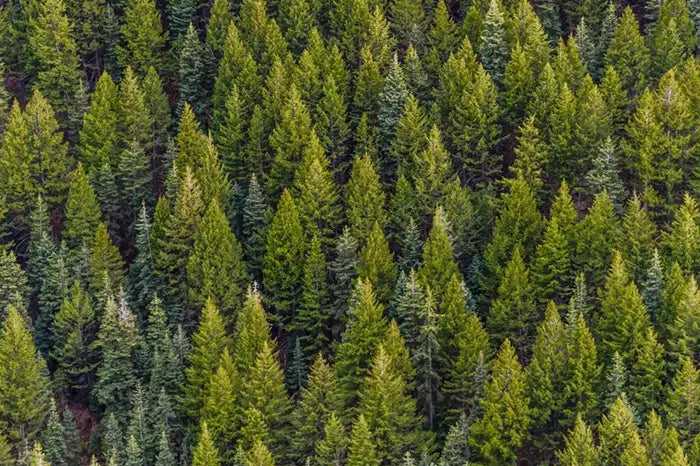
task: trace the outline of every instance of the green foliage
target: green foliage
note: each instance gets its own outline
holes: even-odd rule
[[[120,64],[124,67],[129,66],[138,74],[143,77],[151,66],[157,71],[162,71],[164,64],[164,51],[168,34],[162,30],[161,16],[152,0],[129,0],[125,13],[125,23],[120,27],[124,45],[117,48]]]

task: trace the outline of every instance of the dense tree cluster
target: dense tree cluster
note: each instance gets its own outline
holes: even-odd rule
[[[274,466],[444,466],[526,464],[672,466],[700,465],[700,131],[700,0],[208,0],[6,0],[0,7],[0,464],[23,466]]]

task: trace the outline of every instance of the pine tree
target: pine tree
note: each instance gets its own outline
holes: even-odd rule
[[[525,438],[530,422],[530,411],[528,405],[529,401],[525,395],[525,376],[515,354],[515,352],[507,338],[501,346],[498,356],[491,368],[491,376],[484,388],[484,397],[480,403],[484,416],[471,427],[470,444],[489,462],[497,465],[516,459],[515,450],[521,446]]]
[[[563,392],[564,399],[562,413],[564,420],[563,425],[573,426],[576,418],[579,413],[586,419],[591,419],[596,411],[599,401],[598,388],[600,369],[598,362],[596,345],[593,336],[587,326],[583,312],[571,315],[571,319],[567,321],[567,333],[568,337],[566,371],[564,379],[566,381]]]
[[[50,463],[43,452],[42,446],[39,442],[35,442],[31,451],[28,452],[27,459],[28,460],[26,464],[29,466],[49,466],[53,463]]]
[[[614,207],[606,190],[595,196],[593,204],[583,219],[577,225],[575,235],[576,247],[577,267],[585,273],[594,290],[603,285],[605,274],[612,262],[613,256],[613,250],[617,247],[620,236],[620,226],[614,211]]]
[[[297,169],[295,180],[295,190],[298,194],[299,215],[304,230],[309,231],[317,230],[323,243],[324,251],[329,251],[332,246],[332,240],[340,222],[341,216],[337,188],[333,181],[333,176],[329,169],[329,163],[314,132],[312,132],[308,145],[304,153],[301,164]]]
[[[192,251],[187,263],[187,282],[189,289],[190,312],[197,312],[207,299],[211,298],[220,310],[226,322],[233,322],[235,318],[235,312],[242,304],[245,284],[247,277],[242,255],[241,245],[229,229],[228,221],[215,198],[210,204],[194,234]]]
[[[202,421],[201,425],[199,438],[196,446],[193,451],[192,466],[219,466],[221,462],[219,457],[219,453],[210,436],[206,421]]]
[[[155,466],[174,466],[176,462],[175,458],[172,452],[169,440],[165,431],[163,431],[161,435],[160,443],[159,444],[158,455],[156,459]]]
[[[199,326],[192,338],[193,349],[189,357],[189,366],[186,370],[187,384],[184,388],[183,399],[184,410],[194,419],[198,419],[207,395],[207,385],[218,364],[221,355],[225,348],[229,346],[230,342],[225,330],[224,322],[218,309],[212,299],[207,299],[201,314]]]
[[[338,454],[337,450],[342,450],[342,445],[336,445],[332,443],[344,439],[336,437],[340,434],[344,435],[342,424],[339,433],[337,424],[343,407],[343,398],[335,375],[323,356],[319,353],[312,364],[307,384],[301,391],[298,407],[294,414],[293,423],[295,432],[292,441],[294,457],[301,461],[313,456],[316,448],[316,454],[334,456]],[[325,446],[320,448],[321,443]]]
[[[377,350],[373,359],[371,371],[360,394],[359,412],[367,421],[368,427],[373,433],[378,457],[396,464],[407,450],[417,447],[420,443],[418,432],[419,419],[415,413],[415,401],[406,394],[406,381],[392,368],[391,361],[381,344]]]
[[[95,350],[96,327],[95,314],[87,296],[80,285],[76,280],[70,291],[70,298],[65,298],[59,312],[55,317],[53,326],[54,336],[54,345],[51,354],[58,366],[54,375],[54,381],[64,388],[76,394],[79,399],[86,399],[89,393],[95,378],[94,371],[98,363],[97,356]]]
[[[124,46],[117,46],[117,53],[120,64],[124,67],[131,67],[137,75],[144,76],[151,66],[158,72],[162,72],[165,61],[164,55],[168,34],[162,30],[161,16],[153,0],[128,0],[128,6],[125,12],[125,20],[120,29],[124,42]]]
[[[382,89],[378,96],[377,104],[379,108],[378,115],[379,133],[383,146],[383,153],[386,155],[390,149],[396,134],[396,130],[408,96],[408,91],[404,75],[398,60],[398,55],[394,54],[394,56],[390,63],[385,76]],[[396,169],[396,167],[389,165],[388,162],[383,160],[382,167],[383,179],[392,179]]]
[[[45,373],[45,363],[37,351],[25,321],[15,307],[10,305],[4,318],[0,335],[0,417],[4,426],[3,432],[6,436],[11,449],[16,454],[26,447],[26,443],[36,438],[43,424],[47,409],[48,383]]]
[[[483,31],[480,39],[481,45],[479,49],[479,54],[485,69],[498,86],[502,87],[504,83],[504,73],[509,56],[508,44],[505,32],[505,22],[502,10],[502,5],[496,0],[491,0],[488,9],[484,18]]]
[[[379,466],[381,463],[372,438],[372,434],[364,416],[360,414],[357,419],[353,422],[347,461],[347,466]]]
[[[356,392],[361,383],[363,378],[368,372],[370,359],[386,333],[387,323],[383,315],[383,306],[377,302],[371,282],[364,280],[357,280],[353,298],[354,302],[348,312],[349,317],[346,330],[336,352],[334,370],[337,376],[348,405],[352,406],[357,396]]]
[[[122,421],[126,418],[128,409],[131,403],[130,396],[137,383],[137,376],[135,370],[135,364],[136,354],[141,344],[141,339],[135,317],[131,312],[123,295],[117,302],[110,296],[106,303],[97,341],[102,351],[102,363],[97,370],[97,381],[94,388],[93,394],[98,402],[105,408],[107,413],[113,413]]]
[[[695,270],[698,256],[700,253],[700,214],[695,199],[686,193],[682,204],[677,209],[670,227],[670,231],[665,234],[664,241],[664,245],[668,256],[678,263],[685,274]]]
[[[136,256],[129,269],[127,285],[127,292],[131,305],[140,315],[144,315],[145,310],[156,290],[157,284],[154,275],[154,263],[153,252],[151,244],[151,237],[152,227],[145,204],[142,204],[135,227],[136,233],[135,244]]]
[[[88,287],[94,297],[101,297],[111,294],[120,293],[125,280],[124,273],[124,262],[117,248],[110,239],[105,223],[100,223],[95,230],[90,249],[90,275]]]
[[[622,220],[623,240],[623,245],[622,247],[626,254],[628,266],[631,275],[636,282],[641,284],[647,276],[647,273],[652,265],[655,248],[657,232],[657,228],[650,218],[648,211],[642,205],[639,198],[635,195],[628,202],[627,208]],[[645,294],[646,284],[643,288],[643,296]],[[651,315],[653,310],[648,309]]]
[[[303,266],[302,254],[304,253],[302,228],[295,202],[288,190],[285,189],[278,204],[277,211],[271,222],[267,233],[266,250],[264,258],[263,282],[269,302],[269,306],[274,310],[272,316],[276,324],[283,328],[288,327],[297,311],[301,294],[301,289]]]
[[[625,195],[625,189],[620,178],[617,157],[614,144],[609,136],[601,145],[596,156],[592,160],[593,167],[586,175],[586,182],[591,190],[591,194],[596,194],[606,190],[615,207],[619,210]]]
[[[60,0],[51,0],[38,4],[37,17],[29,19],[29,42],[33,60],[36,66],[36,80],[34,84],[35,91],[39,91],[47,100],[65,126],[75,104],[75,94],[80,84],[81,77],[78,67],[77,47],[75,42],[73,26],[66,14],[65,3]],[[73,128],[76,133],[78,128]]]
[[[388,243],[385,238],[382,230],[378,223],[375,223],[358,257],[357,270],[358,277],[371,283],[378,301],[382,303],[388,303],[390,299],[395,285],[396,277],[396,266],[393,259],[393,254],[390,252]]]
[[[424,306],[419,316],[422,320],[418,336],[418,345],[413,356],[414,363],[416,367],[416,375],[419,412],[426,418],[428,429],[432,431],[435,427],[437,418],[436,407],[439,397],[439,391],[442,380],[438,371],[440,364],[441,347],[438,337],[438,317],[432,292],[428,288]]]
[[[487,321],[491,336],[497,342],[507,338],[512,338],[517,352],[523,357],[527,354],[534,332],[534,322],[537,316],[536,312],[533,289],[528,270],[522,258],[520,247],[516,246],[513,252],[512,258],[504,270],[503,278],[499,287],[496,299],[490,308]]]
[[[239,314],[236,330],[236,337],[233,344],[232,355],[237,370],[241,379],[245,379],[263,345],[266,344],[270,347],[274,347],[265,313],[260,300],[261,298],[256,290],[249,289],[245,305]]]
[[[0,317],[5,318],[8,312],[9,306],[14,306],[22,314],[23,318],[27,318],[27,304],[26,299],[28,295],[27,283],[27,279],[25,274],[18,263],[15,255],[12,250],[0,250]]]
[[[333,303],[331,309],[331,315],[334,321],[332,331],[333,340],[337,340],[344,327],[345,319],[348,308],[350,294],[357,274],[357,250],[358,246],[357,241],[352,235],[349,228],[345,227],[338,239],[335,254],[336,259],[330,266],[331,271],[334,278],[330,285],[330,289],[333,297]]]
[[[336,180],[346,180],[346,174],[349,163],[348,157],[348,141],[350,134],[350,128],[347,119],[347,104],[343,94],[344,89],[340,89],[333,76],[329,75],[323,83],[323,94],[314,111],[315,130],[330,161],[331,168]]]
[[[647,413],[652,410],[657,410],[661,408],[662,382],[666,367],[663,347],[657,340],[656,332],[648,327],[641,340],[637,345],[630,368],[629,385],[630,400],[640,413]]]
[[[380,183],[372,158],[368,153],[354,160],[351,176],[345,190],[346,194],[347,218],[352,236],[358,240],[363,240],[368,237],[376,222],[382,228],[386,221],[386,215],[384,209],[385,195]]]
[[[50,401],[46,424],[41,436],[41,444],[44,445],[46,457],[50,464],[58,466],[63,466],[67,464],[65,461],[67,454],[67,450],[64,438],[64,431],[57,412],[55,400],[51,399]]]

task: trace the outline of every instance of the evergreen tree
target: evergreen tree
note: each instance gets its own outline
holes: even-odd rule
[[[315,130],[330,161],[330,167],[335,176],[336,180],[345,180],[349,163],[348,156],[348,141],[350,134],[350,129],[347,119],[347,105],[344,95],[344,89],[340,89],[333,76],[329,75],[323,83],[323,95],[315,109],[314,121],[316,122]]]
[[[104,223],[100,223],[96,229],[91,243],[90,254],[90,276],[88,287],[92,294],[97,299],[112,294],[121,293],[124,282],[124,263],[119,251],[110,239],[107,231],[107,227]]]
[[[9,445],[15,456],[26,448],[27,443],[36,438],[43,424],[47,409],[48,383],[45,371],[45,363],[37,351],[25,321],[15,307],[10,305],[4,318],[0,335],[0,417]]]
[[[368,153],[355,158],[350,178],[345,189],[346,194],[347,216],[350,232],[354,238],[361,242],[370,235],[375,223],[382,227],[386,221],[386,215],[384,209],[385,195],[380,183],[372,158]]]
[[[177,109],[177,115],[181,114],[185,103],[190,103],[195,114],[200,118],[204,115],[206,105],[204,97],[204,91],[201,87],[204,69],[203,56],[203,47],[199,40],[198,34],[191,22],[184,35],[180,51],[178,68],[179,98]],[[171,24],[171,29],[175,33],[174,25]]]
[[[504,73],[509,55],[508,45],[505,33],[505,22],[502,10],[502,5],[496,0],[491,0],[488,9],[484,18],[483,31],[480,39],[481,45],[479,49],[479,54],[484,67],[496,84],[502,87],[504,83]]]
[[[64,437],[64,431],[63,426],[60,421],[56,407],[55,400],[51,399],[48,412],[46,424],[41,436],[41,444],[45,446],[45,454],[51,465],[61,466],[66,465],[67,453],[67,449]]]
[[[14,306],[22,314],[23,318],[27,318],[27,306],[26,299],[28,295],[27,280],[25,273],[17,262],[17,258],[12,250],[0,250],[0,289],[0,316],[4,319],[8,312],[9,306]]]
[[[393,259],[393,254],[390,252],[388,243],[379,224],[375,222],[374,226],[367,238],[365,246],[362,249],[358,257],[357,270],[358,277],[371,283],[378,301],[382,303],[387,303],[390,299],[395,285],[396,277],[396,266]]]
[[[100,405],[104,407],[107,413],[114,413],[118,419],[122,421],[126,419],[128,409],[131,403],[130,396],[137,384],[137,375],[135,369],[136,354],[141,344],[141,339],[135,318],[122,295],[117,303],[111,296],[106,303],[97,341],[102,353],[102,363],[97,370],[97,381],[94,388],[93,394]]]
[[[55,317],[53,326],[54,338],[54,345],[51,354],[58,365],[53,377],[56,383],[75,394],[80,399],[86,399],[95,379],[94,371],[98,363],[95,349],[96,327],[95,314],[87,296],[80,285],[76,280],[70,291],[70,298],[65,298],[59,312]]]
[[[344,464],[347,455],[348,441],[347,435],[344,427],[342,423],[335,414],[331,414],[328,421],[324,427],[324,437],[316,443],[314,460],[320,464],[327,464],[333,466],[340,466]]]
[[[619,398],[612,405],[608,414],[604,415],[599,425],[600,449],[600,460],[606,464],[616,465],[631,464],[649,464],[644,446],[641,441],[632,410],[625,398]]]
[[[379,136],[383,144],[383,152],[386,154],[390,149],[396,134],[396,130],[408,95],[408,91],[404,75],[398,60],[398,55],[394,54],[385,76],[382,89],[378,96],[377,104],[379,108],[378,114],[379,132]],[[383,161],[382,166],[383,179],[392,179],[396,168]]]
[[[118,155],[118,135],[116,131],[117,123],[118,96],[117,87],[108,73],[103,72],[96,84],[95,89],[91,96],[90,107],[89,111],[84,114],[80,136],[79,152],[81,160],[86,167],[88,172],[106,162],[114,163]]]
[[[151,237],[152,227],[145,204],[142,204],[135,227],[136,231],[135,246],[136,252],[136,256],[129,269],[127,288],[127,293],[129,297],[129,301],[134,309],[142,316],[156,289],[157,284],[154,275],[154,264],[153,253],[151,245]]]
[[[246,259],[247,268],[253,278],[260,280],[263,266],[262,261],[264,254],[267,224],[267,211],[268,207],[264,195],[255,175],[252,175],[248,186],[248,192],[244,203],[242,217],[242,231],[244,255]]]
[[[334,369],[345,397],[349,405],[353,405],[357,395],[356,391],[361,385],[362,378],[368,373],[370,359],[386,333],[387,323],[383,315],[383,306],[377,302],[371,282],[367,280],[357,280],[353,298],[354,302],[348,312],[349,316],[347,327],[336,352]]]
[[[157,72],[162,72],[165,60],[164,51],[167,40],[168,33],[163,31],[160,14],[153,0],[128,0],[128,5],[125,11],[125,21],[120,28],[123,39],[123,46],[118,46],[117,51],[120,64],[124,67],[129,66],[140,76],[145,75],[149,68],[153,67]]]
[[[364,416],[361,413],[353,423],[352,430],[347,461],[347,466],[379,466],[381,463],[374,443],[372,439],[372,434]]]
[[[193,451],[192,466],[219,466],[221,462],[219,457],[219,453],[210,436],[206,421],[202,421],[200,431],[199,439],[196,446]]]
[[[295,316],[294,327],[298,333],[297,343],[303,346],[304,353],[307,357],[320,352],[328,346],[329,324],[329,301],[327,279],[327,270],[325,258],[321,249],[320,239],[315,234],[311,240],[304,267],[303,286],[298,314]]]
[[[664,239],[664,245],[668,255],[672,260],[678,263],[685,274],[695,270],[698,254],[700,254],[700,214],[695,199],[685,193],[683,204],[677,209],[670,227],[670,231],[667,232]]]
[[[227,322],[234,322],[236,311],[243,303],[243,293],[247,276],[243,260],[241,245],[229,229],[228,222],[216,199],[213,199],[194,233],[192,250],[187,265],[187,282],[189,289],[189,301],[191,311],[197,312],[208,298],[212,298]]]
[[[193,349],[189,357],[189,366],[186,370],[187,383],[184,389],[182,404],[186,413],[194,419],[198,419],[207,395],[207,386],[210,378],[216,369],[221,355],[224,350],[230,343],[224,327],[224,322],[218,309],[212,299],[207,299],[201,314],[199,326],[192,338]]]
[[[507,338],[501,346],[498,356],[492,366],[491,375],[484,388],[484,397],[480,403],[484,416],[471,427],[470,444],[490,463],[497,464],[514,460],[516,456],[515,450],[521,446],[527,434],[530,421],[529,401],[525,394],[525,376],[515,354],[515,352]]]
[[[633,362],[630,366],[629,388],[630,400],[640,413],[661,409],[662,383],[665,372],[664,348],[657,340],[656,334],[651,328],[647,328],[636,348],[633,357]]]
[[[78,165],[72,176],[68,193],[68,199],[66,203],[65,222],[63,238],[69,248],[78,248],[84,245],[89,245],[102,216],[98,202],[95,193],[81,164]]]
[[[557,453],[557,457],[560,463],[565,466],[572,466],[577,465],[581,466],[598,464],[599,451],[594,443],[593,433],[590,427],[586,423],[581,416],[578,416],[573,428],[567,436],[565,443],[564,448]]]
[[[36,80],[34,84],[34,89],[42,94],[54,110],[65,128],[76,103],[75,96],[81,81],[81,76],[78,68],[79,64],[73,26],[66,14],[66,7],[64,2],[60,0],[51,0],[47,2],[38,3],[37,17],[29,19],[29,43],[36,69]],[[71,132],[77,132],[77,128],[71,128]]]
[[[629,95],[634,96],[640,93],[646,84],[646,77],[649,65],[649,53],[644,44],[644,39],[639,31],[639,25],[631,8],[626,7],[618,24],[614,31],[605,55],[605,64],[613,67],[621,79],[623,86],[627,91]]]
[[[288,190],[285,189],[278,204],[277,211],[271,222],[267,233],[266,250],[264,258],[263,282],[272,312],[272,317],[276,324],[282,328],[288,327],[297,311],[301,294],[301,289],[303,266],[302,254],[304,253],[302,228],[295,202]]]
[[[666,402],[665,411],[669,424],[676,429],[682,442],[686,444],[696,437],[700,429],[698,411],[700,408],[698,397],[698,373],[692,362],[689,358],[684,358],[679,369],[672,380]]]
[[[605,190],[608,194],[618,211],[625,196],[625,190],[619,175],[617,158],[613,141],[609,136],[601,145],[597,154],[592,160],[593,168],[586,174],[586,181],[593,194],[597,194]]]
[[[439,389],[442,381],[438,370],[440,363],[441,348],[438,338],[438,318],[435,307],[435,301],[429,288],[424,305],[419,316],[421,320],[421,325],[418,335],[418,345],[413,357],[416,368],[417,391],[419,403],[419,410],[426,419],[428,429],[433,431],[436,423],[436,407],[439,397]]]
[[[236,330],[236,338],[233,344],[232,355],[236,369],[243,380],[248,373],[264,343],[273,348],[273,343],[267,321],[265,312],[260,301],[261,297],[256,290],[249,290],[245,305],[239,314]]]
[[[352,235],[349,228],[346,226],[337,241],[335,260],[330,266],[334,279],[330,286],[333,298],[333,303],[331,309],[331,315],[334,321],[332,330],[333,340],[336,340],[344,327],[345,319],[348,308],[350,293],[357,274],[357,241]]]

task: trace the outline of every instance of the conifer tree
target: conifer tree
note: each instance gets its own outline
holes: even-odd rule
[[[206,107],[204,91],[201,86],[204,72],[203,53],[204,49],[199,40],[198,33],[191,22],[181,40],[178,68],[179,98],[177,108],[177,115],[181,114],[185,102],[189,103],[192,107],[195,114],[200,118],[204,115]],[[171,29],[175,33],[174,25],[171,25]]]
[[[32,450],[28,452],[27,457],[27,466],[50,466],[52,463],[49,462],[44,453],[41,444],[38,442],[34,442]]]
[[[54,336],[54,346],[51,353],[58,366],[54,375],[54,381],[59,383],[63,388],[70,390],[80,398],[86,399],[94,381],[94,370],[97,365],[97,358],[95,352],[96,325],[94,312],[88,297],[84,292],[80,284],[76,281],[71,288],[70,297],[64,299],[61,309],[55,317],[53,326]]]
[[[280,194],[282,190],[292,185],[295,168],[302,161],[303,152],[307,145],[312,132],[310,116],[296,87],[292,85],[278,121],[270,137],[270,146],[274,153],[274,158],[271,166],[266,185],[268,192],[275,197]]]
[[[277,211],[271,222],[267,233],[266,250],[264,258],[263,282],[272,312],[273,321],[282,328],[288,327],[297,311],[301,294],[303,263],[302,257],[304,253],[302,228],[295,202],[288,190],[285,189],[278,204]]]
[[[192,338],[193,349],[189,357],[190,364],[186,371],[187,384],[184,388],[183,399],[183,407],[187,414],[194,419],[198,419],[207,395],[207,386],[210,378],[216,369],[223,350],[230,345],[229,339],[226,333],[223,319],[213,300],[208,298],[201,313],[199,326]]]
[[[200,433],[198,441],[193,451],[192,466],[219,466],[221,462],[219,457],[219,453],[211,438],[206,421],[202,421],[200,429]]]
[[[0,250],[0,317],[5,318],[8,312],[8,306],[14,306],[22,314],[23,318],[27,318],[27,304],[26,299],[28,295],[27,280],[25,273],[21,268],[13,251],[11,250]]]
[[[626,254],[628,267],[630,274],[636,282],[641,284],[645,280],[652,265],[655,248],[657,228],[650,218],[648,211],[642,205],[638,196],[634,195],[628,202],[626,212],[622,219],[623,245],[622,247]],[[650,314],[654,314],[649,308]],[[645,284],[643,290],[647,289]],[[647,304],[645,296],[645,304]]]
[[[105,409],[107,413],[113,413],[122,421],[126,419],[128,409],[131,403],[130,396],[137,383],[137,375],[135,369],[136,354],[141,344],[141,339],[135,318],[122,294],[118,302],[110,296],[106,303],[97,340],[102,352],[102,363],[97,370],[97,381],[93,392],[96,399]]]
[[[55,213],[60,209],[65,201],[68,189],[65,179],[72,167],[72,161],[68,155],[68,147],[61,133],[52,108],[39,91],[35,91],[22,113],[18,103],[13,104],[3,138],[3,142],[0,160],[0,181],[2,185],[0,193],[4,197],[9,216],[18,216],[18,227],[22,229],[29,218],[28,212],[39,194],[43,197],[50,212]]]
[[[135,227],[136,233],[135,244],[136,256],[129,269],[127,285],[127,293],[129,297],[129,301],[134,309],[142,316],[146,308],[156,290],[157,285],[154,275],[154,265],[153,252],[151,244],[151,237],[152,227],[145,204],[142,204],[138,216]]]
[[[502,5],[496,0],[491,0],[488,9],[484,18],[483,29],[480,40],[479,54],[485,69],[497,85],[502,87],[504,83],[504,73],[509,55],[509,49],[506,36],[505,26],[505,22],[502,10]]]
[[[96,83],[91,99],[89,111],[84,114],[80,136],[79,152],[81,160],[89,172],[106,161],[114,163],[118,155],[118,135],[116,131],[117,123],[118,96],[117,87],[108,73],[104,71]]]
[[[586,423],[581,416],[577,416],[577,418],[573,428],[566,437],[565,444],[561,451],[557,451],[557,458],[560,463],[565,466],[584,465],[592,465],[597,464],[599,453],[598,449],[594,443],[593,433],[590,427]]]
[[[302,461],[313,456],[315,450],[317,456],[338,456],[338,450],[343,450],[344,431],[341,423],[338,431],[339,416],[343,407],[343,398],[335,375],[323,356],[319,353],[316,357],[311,367],[307,385],[302,388],[298,406],[294,414],[294,422],[295,431],[292,443],[295,457]],[[333,443],[338,441],[342,443],[338,445]]]
[[[361,386],[362,379],[368,372],[370,359],[386,333],[387,323],[383,315],[383,306],[377,302],[371,283],[367,280],[357,280],[353,298],[354,303],[348,312],[349,316],[346,330],[336,352],[334,370],[337,376],[348,405],[352,406],[357,396],[356,390]]]
[[[36,439],[46,415],[48,391],[48,382],[45,371],[45,363],[37,351],[25,321],[15,307],[10,305],[4,318],[0,335],[0,416],[3,426],[3,432],[7,437],[9,445],[15,456],[26,448],[26,443]]]
[[[418,447],[421,443],[418,434],[419,421],[415,413],[415,401],[406,394],[406,383],[402,376],[392,368],[391,361],[382,344],[377,350],[373,359],[370,373],[360,394],[359,412],[366,420],[369,428],[373,433],[378,457],[391,463],[397,463],[407,450]]]
[[[389,249],[389,245],[379,224],[375,222],[374,226],[367,238],[365,246],[362,249],[358,257],[357,272],[359,278],[370,282],[377,298],[380,303],[387,303],[391,297],[395,285],[396,277],[396,266],[393,259],[393,255]]]
[[[36,67],[37,78],[34,84],[34,89],[41,92],[61,120],[64,128],[76,102],[75,95],[80,84],[81,77],[78,67],[77,47],[75,41],[73,26],[66,15],[66,7],[64,2],[60,0],[52,0],[38,4],[37,17],[29,19],[29,44]],[[78,128],[72,128],[76,133]]]
[[[203,216],[194,234],[192,250],[187,263],[187,282],[189,289],[190,310],[198,311],[207,299],[212,298],[227,322],[233,322],[235,318],[235,312],[241,306],[247,274],[243,260],[241,245],[229,229],[228,222],[216,199],[213,199]]]
[[[323,438],[316,443],[314,460],[320,464],[327,464],[331,466],[342,466],[345,462],[347,454],[348,442],[347,434],[342,423],[336,415],[332,413],[324,427]]]
[[[386,215],[384,210],[385,196],[371,156],[367,153],[362,156],[355,158],[351,175],[345,190],[346,194],[347,216],[351,234],[358,240],[363,240],[368,237],[376,222],[382,228],[386,221]]]
[[[273,349],[269,347],[266,341],[262,345],[248,376],[243,382],[240,405],[243,410],[253,409],[258,412],[265,426],[269,431],[269,438],[267,442],[275,452],[282,452],[289,444],[291,421],[291,404],[286,391],[283,373]]]
[[[300,221],[306,231],[318,231],[324,247],[324,251],[330,250],[332,243],[332,239],[340,221],[341,213],[339,207],[339,200],[336,186],[333,181],[333,176],[329,169],[329,163],[314,132],[313,132],[306,148],[300,165],[297,169],[294,186],[298,193]]]
[[[700,252],[700,214],[695,199],[686,193],[682,204],[677,209],[670,227],[670,231],[666,233],[664,240],[664,245],[668,255],[673,260],[679,264],[683,272],[687,273],[696,270],[697,257]]]
[[[118,46],[117,51],[120,63],[123,67],[130,66],[139,76],[144,76],[151,66],[158,72],[162,72],[165,60],[164,56],[168,33],[163,31],[160,14],[153,0],[128,0],[128,5],[125,11],[125,21],[120,28],[123,39],[123,46]]]
[[[662,383],[665,372],[664,348],[657,340],[656,332],[651,328],[647,328],[636,348],[632,364],[630,365],[629,388],[630,400],[640,413],[661,409]]]
[[[646,77],[649,65],[649,53],[644,43],[644,39],[639,31],[639,25],[631,8],[626,7],[618,24],[615,29],[605,56],[605,64],[613,67],[621,79],[623,86],[631,97],[640,93],[646,84]]]
[[[567,321],[567,352],[566,373],[564,378],[566,382],[563,392],[564,401],[562,411],[565,426],[573,426],[576,416],[580,413],[586,419],[592,419],[598,405],[598,398],[597,387],[599,382],[600,368],[598,361],[596,345],[593,336],[587,326],[583,313],[579,311],[578,315],[572,315],[571,319]]]
[[[629,278],[620,252],[615,252],[610,270],[606,279],[605,288],[601,302],[601,309],[595,324],[596,333],[601,345],[601,353],[603,360],[609,360],[613,353],[618,352],[627,361],[632,360],[632,352],[637,344],[641,343],[649,323],[648,315],[636,286]]]
[[[244,255],[246,259],[247,268],[253,278],[260,280],[263,266],[262,259],[264,255],[267,224],[267,212],[268,206],[261,188],[258,182],[255,174],[253,174],[248,185],[248,192],[244,203],[242,217],[242,227],[243,247]]]
[[[260,301],[261,297],[256,290],[249,289],[247,298],[244,306],[239,314],[236,330],[236,337],[233,344],[232,355],[236,369],[243,380],[248,373],[264,343],[273,348],[273,343],[267,321],[265,312]]]
[[[346,313],[348,309],[349,299],[353,284],[357,275],[357,250],[358,246],[357,241],[351,233],[349,227],[346,226],[338,239],[335,254],[336,259],[330,266],[334,278],[330,286],[333,298],[332,310],[331,315],[334,321],[332,332],[334,341],[338,337],[343,328],[345,320]]]
[[[523,260],[519,245],[514,250],[510,261],[505,268],[502,281],[498,289],[497,297],[490,308],[487,321],[491,336],[497,342],[509,337],[513,339],[515,349],[522,357],[526,355],[534,334],[534,323],[537,316],[534,298],[534,292],[527,268]]]
[[[326,260],[322,251],[320,240],[315,234],[311,241],[304,266],[303,285],[298,313],[294,320],[294,327],[298,333],[297,342],[301,344],[307,357],[320,352],[327,348],[329,331],[329,307],[330,303],[328,292]]]
[[[347,104],[343,93],[345,89],[340,89],[333,76],[329,74],[323,84],[323,94],[314,111],[315,130],[330,161],[330,168],[336,176],[336,180],[345,180],[349,163],[348,156],[348,141],[350,134],[350,128],[347,119]]]
[[[372,438],[372,434],[364,416],[360,414],[357,419],[353,422],[347,461],[347,466],[379,466],[381,463]]]
[[[632,410],[629,404],[624,398],[620,397],[613,403],[608,414],[604,415],[599,425],[600,449],[600,460],[608,464],[616,465],[629,464],[649,464],[644,446],[641,441]]]
[[[418,334],[418,344],[413,357],[416,368],[416,375],[419,412],[425,417],[428,429],[432,431],[435,427],[438,414],[435,409],[439,399],[439,391],[442,380],[438,371],[440,364],[441,347],[438,337],[438,317],[432,292],[428,288],[424,305],[419,316],[421,324]]]
[[[557,216],[553,217],[547,225],[542,243],[538,246],[532,267],[538,302],[543,303],[551,299],[558,303],[563,303],[571,285],[570,269],[571,265],[571,258],[570,241],[560,230]]]
[[[124,262],[118,250],[109,237],[106,224],[101,222],[95,230],[90,249],[90,275],[88,287],[92,294],[95,298],[106,296],[110,294],[115,295],[122,292],[122,288],[125,280],[124,273]]]
[[[681,441],[686,444],[696,437],[700,429],[698,411],[700,408],[698,397],[698,373],[691,359],[685,357],[681,364],[671,383],[667,397],[665,411],[669,424],[677,430]]]
[[[383,146],[383,153],[386,154],[390,149],[396,134],[396,130],[408,95],[408,91],[404,75],[398,60],[398,55],[394,54],[394,56],[390,63],[383,83],[383,87],[378,96],[377,104],[379,108],[378,115],[379,129],[379,133]],[[382,172],[385,178],[391,179],[396,168],[390,165],[385,161],[382,165]]]
[[[505,339],[491,369],[491,375],[484,388],[484,397],[480,403],[484,416],[471,427],[470,443],[487,461],[495,464],[511,461],[516,458],[515,450],[521,446],[526,437],[530,421],[529,401],[525,394],[525,376],[509,340]]]

